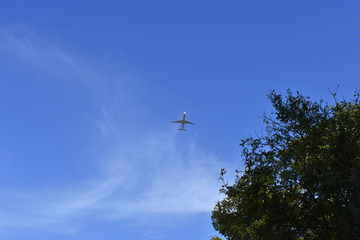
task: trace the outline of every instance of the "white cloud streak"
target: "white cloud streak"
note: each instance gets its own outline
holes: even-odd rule
[[[185,143],[180,142],[175,128],[169,128],[159,132],[146,131],[129,139],[123,139],[121,133],[125,131],[123,126],[116,123],[118,119],[114,110],[123,111],[123,106],[114,105],[109,98],[99,96],[104,101],[101,116],[97,116],[96,122],[99,128],[99,138],[103,139],[105,154],[99,157],[99,175],[93,179],[85,179],[68,189],[45,190],[41,192],[0,192],[0,229],[15,227],[57,228],[61,226],[64,231],[74,230],[70,223],[81,223],[84,218],[91,216],[102,219],[119,220],[154,214],[177,214],[207,212],[211,211],[218,197],[219,182],[217,181],[220,165],[216,156],[205,150],[197,148],[196,140],[192,139]],[[96,83],[107,84],[100,75],[84,62],[80,62],[70,54],[50,43],[36,36],[25,33],[17,34],[18,30],[8,29],[3,31],[0,36],[0,51],[6,51],[8,55],[20,58],[29,64],[35,62],[38,67],[48,69],[56,76],[60,70],[49,66],[56,62],[61,68],[61,72],[65,69],[76,77],[80,76],[84,79],[93,79],[86,83],[87,87],[97,88]],[[107,92],[99,91],[100,96]]]

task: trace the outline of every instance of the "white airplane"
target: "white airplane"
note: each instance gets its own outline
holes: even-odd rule
[[[186,112],[184,112],[183,115],[183,119],[180,119],[176,121],[172,121],[171,123],[180,123],[182,124],[180,129],[177,130],[181,130],[186,131],[186,129],[184,129],[184,125],[187,124],[196,124],[190,121],[185,119],[186,117]]]

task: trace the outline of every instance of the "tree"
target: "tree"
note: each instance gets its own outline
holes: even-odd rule
[[[285,96],[272,91],[268,96],[275,110],[272,117],[264,116],[263,120],[266,126],[266,132],[265,136],[251,137],[241,140],[242,153],[246,169],[238,172],[234,185],[224,184],[220,190],[226,196],[223,200],[217,203],[212,213],[213,227],[229,240],[250,239],[360,239],[360,93],[356,91],[352,100],[337,101],[334,93],[335,105],[328,105],[321,102],[313,102],[298,92],[294,95],[289,89]],[[222,170],[220,178],[224,181],[225,170]]]
[[[212,236],[210,240],[222,240],[220,237],[216,236]]]

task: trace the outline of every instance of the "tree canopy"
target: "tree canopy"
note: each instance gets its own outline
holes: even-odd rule
[[[241,140],[241,146],[245,167],[243,171],[238,170],[238,174],[234,184],[230,185],[225,182],[220,191],[225,194],[225,198],[217,203],[212,213],[213,227],[229,240],[243,239],[360,239],[360,93],[356,91],[352,100],[337,101],[334,93],[335,105],[329,105],[322,102],[312,102],[309,97],[304,97],[300,92],[292,93],[289,89],[285,96],[274,91],[270,92],[268,96],[275,110],[271,116],[265,115],[263,119],[266,126],[266,132],[263,136],[251,137]],[[221,176],[222,180],[226,170],[222,170]]]

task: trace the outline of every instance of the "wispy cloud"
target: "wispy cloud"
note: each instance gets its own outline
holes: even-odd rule
[[[18,58],[18,59],[34,66],[42,67],[43,70],[54,71],[58,74],[62,69],[66,69],[66,72],[71,72],[81,76],[85,76],[87,77],[96,75],[96,73],[92,71],[90,67],[85,65],[73,56],[69,55],[54,43],[45,40],[37,35],[32,31],[31,31],[23,25],[18,25],[15,27],[10,27],[1,29],[0,34],[0,48],[2,52]]]
[[[12,194],[1,193],[3,201],[0,205],[2,216],[0,223],[1,227],[48,227],[52,225],[58,226],[59,224],[65,226],[75,221],[80,221],[83,216],[95,215],[100,218],[113,219],[125,219],[140,215],[143,216],[162,213],[167,214],[177,214],[207,212],[211,210],[218,196],[218,186],[217,177],[219,165],[215,156],[198,150],[194,142],[184,145],[178,142],[175,135],[168,133],[155,133],[134,145],[118,145],[119,149],[108,158],[101,159],[105,163],[99,170],[103,175],[95,179],[87,179],[80,183],[75,183],[75,188],[40,192],[27,192]]]
[[[94,117],[99,129],[98,139],[102,139],[104,153],[97,161],[99,174],[92,179],[85,179],[81,182],[75,183],[70,189],[61,189],[45,190],[41,192],[29,192],[25,190],[20,192],[0,192],[1,199],[0,204],[0,228],[17,227],[35,227],[39,228],[55,226],[63,226],[64,230],[69,230],[70,223],[81,222],[83,218],[90,215],[99,218],[115,220],[133,218],[137,215],[166,214],[177,214],[207,212],[211,210],[218,197],[218,190],[219,184],[217,179],[220,166],[217,158],[212,153],[197,146],[196,139],[191,139],[185,143],[180,141],[175,128],[168,128],[158,132],[149,130],[133,136],[124,138],[122,134],[127,126],[123,126],[119,120],[119,112],[124,111],[125,106],[118,103],[120,99],[114,99],[110,96],[123,96],[128,103],[131,98],[119,89],[113,89],[109,87],[103,87],[97,92],[98,85],[112,84],[110,79],[98,72],[84,60],[80,60],[52,43],[32,34],[16,29],[7,29],[0,32],[0,51],[6,51],[9,56],[17,57],[28,64],[36,63],[36,66],[46,69],[56,75],[66,69],[68,74],[73,74],[74,78],[81,76],[87,88],[93,88],[99,96],[101,109],[100,114]],[[108,88],[112,91],[121,91],[116,94],[108,94]],[[58,67],[54,68],[51,63],[56,63]]]

